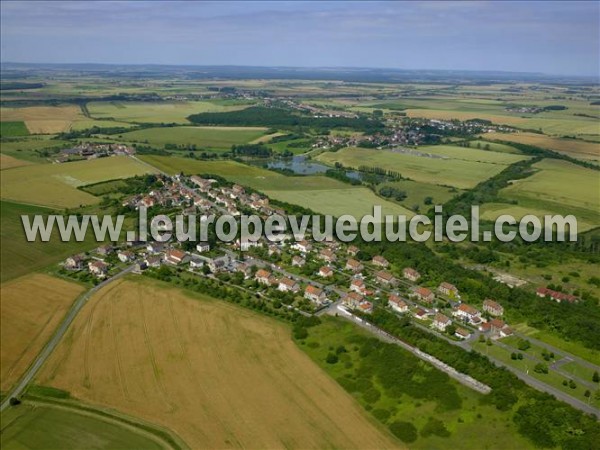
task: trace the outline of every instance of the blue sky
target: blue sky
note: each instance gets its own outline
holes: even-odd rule
[[[10,1],[1,0],[1,61],[61,63],[92,62],[96,63],[222,65],[386,67],[408,69],[499,70],[574,75],[600,75],[600,2],[594,2],[339,2],[140,2]]]

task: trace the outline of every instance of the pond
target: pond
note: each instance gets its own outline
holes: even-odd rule
[[[302,155],[298,155],[290,158],[270,158],[258,160],[254,160],[246,161],[250,164],[270,169],[289,170],[298,175],[312,175],[325,173],[327,170],[331,169],[331,167],[311,160]],[[351,170],[347,170],[346,175],[350,178],[360,180],[361,176],[360,172]]]

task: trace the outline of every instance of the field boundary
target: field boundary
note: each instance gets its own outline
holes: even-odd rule
[[[169,429],[145,421],[141,419],[131,417],[111,409],[89,406],[69,400],[62,400],[36,395],[26,394],[23,399],[23,403],[35,406],[38,405],[60,409],[68,410],[79,414],[86,415],[130,429],[135,432],[147,436],[167,448],[175,450],[188,450],[189,448],[179,436]]]

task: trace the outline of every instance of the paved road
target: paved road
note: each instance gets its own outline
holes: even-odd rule
[[[129,273],[134,269],[135,265],[131,265],[116,275],[100,283],[83,294],[76,300],[67,314],[43,349],[38,355],[32,364],[21,378],[16,386],[9,392],[0,406],[0,412],[5,410],[9,406],[11,397],[18,398],[27,386],[32,380],[54,350],[79,312],[93,294],[115,280]]]

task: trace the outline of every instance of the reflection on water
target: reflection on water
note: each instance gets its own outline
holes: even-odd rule
[[[288,170],[299,175],[311,175],[325,173],[326,171],[331,169],[331,167],[325,165],[311,160],[302,155],[298,155],[290,158],[277,158],[247,161],[251,164],[270,169]],[[361,174],[356,171],[349,170],[345,172],[348,177],[359,180],[361,179]]]

